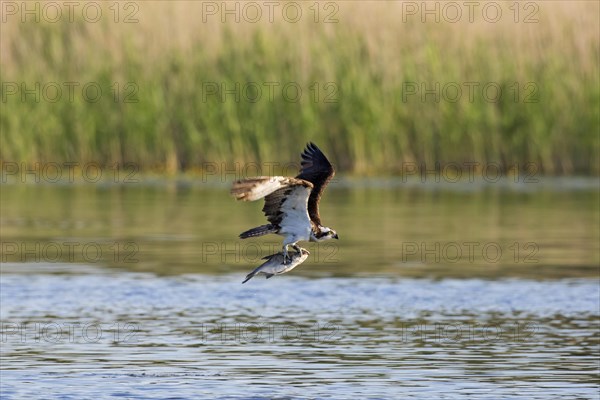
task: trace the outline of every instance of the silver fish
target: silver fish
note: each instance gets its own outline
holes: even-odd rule
[[[273,277],[271,276],[282,274],[290,271],[305,261],[308,257],[309,251],[303,248],[300,248],[301,252],[289,252],[287,257],[292,256],[291,260],[284,264],[283,252],[276,253],[262,258],[268,260],[265,262],[250,273],[242,283],[245,283],[257,274],[264,274],[267,279]]]

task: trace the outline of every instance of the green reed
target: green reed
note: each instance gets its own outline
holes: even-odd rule
[[[6,56],[2,62],[2,100],[0,152],[1,162],[97,162],[103,165],[132,162],[147,170],[174,172],[202,169],[208,162],[293,162],[309,139],[326,149],[340,170],[357,174],[396,174],[408,163],[440,164],[497,163],[503,167],[533,165],[545,174],[598,174],[600,89],[598,35],[593,33],[594,26],[569,17],[512,32],[513,27],[474,28],[459,24],[398,23],[392,18],[374,21],[378,29],[368,30],[369,24],[344,23],[340,12],[340,22],[332,26],[313,24],[294,26],[260,24],[242,28],[220,23],[213,31],[182,21],[190,42],[182,47],[151,38],[152,28],[137,25],[138,36],[109,24],[63,23],[30,23],[13,25],[2,40]],[[65,82],[77,82],[72,100]],[[63,90],[57,97],[52,81]],[[21,93],[24,89],[36,91],[38,95]],[[99,99],[95,88],[103,90]]]

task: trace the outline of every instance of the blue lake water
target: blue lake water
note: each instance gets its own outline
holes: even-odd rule
[[[0,272],[1,368],[1,398],[342,398],[597,399],[600,380],[600,282],[598,278],[598,193],[596,181],[566,188],[554,181],[533,190],[515,187],[435,188],[414,185],[341,183],[327,194],[322,209],[327,224],[336,228],[342,240],[326,245],[305,244],[312,252],[308,260],[290,273],[267,280],[258,276],[242,286],[243,277],[277,246],[277,238],[265,238],[247,245],[236,238],[240,231],[262,223],[261,204],[231,203],[225,187],[166,181],[129,186],[117,185],[6,185],[2,187],[2,263]]]

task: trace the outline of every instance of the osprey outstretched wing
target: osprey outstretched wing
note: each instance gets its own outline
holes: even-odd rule
[[[321,226],[319,211],[319,202],[325,188],[335,174],[333,166],[319,148],[314,143],[309,142],[306,148],[302,154],[301,169],[300,174],[295,178],[305,180],[312,183],[314,187],[310,195],[308,203],[308,212],[311,219],[317,226]]]

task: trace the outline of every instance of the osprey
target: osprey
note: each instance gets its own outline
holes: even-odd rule
[[[284,259],[284,264],[291,260],[288,254],[288,246],[292,246],[300,254],[302,249],[297,245],[297,241],[309,241],[318,242],[334,238],[339,239],[336,231],[322,225],[319,213],[319,201],[325,188],[335,173],[334,168],[322,152],[314,143],[310,142],[302,154],[300,174],[294,178],[281,176],[248,178],[236,181],[231,189],[231,193],[237,200],[252,201],[265,198],[265,204],[262,210],[270,223],[245,231],[238,236],[243,239],[273,233],[278,234],[284,237],[282,251]]]

